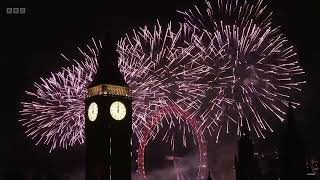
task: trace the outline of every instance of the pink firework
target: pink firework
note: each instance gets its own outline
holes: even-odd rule
[[[191,111],[200,107],[199,97],[203,98],[207,84],[201,83],[197,81],[200,77],[201,73],[206,66],[190,60],[199,55],[197,50],[194,53],[194,46],[186,43],[186,39],[193,36],[193,31],[185,24],[181,24],[175,33],[171,28],[170,22],[167,27],[163,30],[159,23],[151,32],[147,27],[141,28],[139,32],[134,31],[132,37],[127,36],[119,41],[118,46],[118,51],[120,55],[120,61],[119,65],[121,70],[133,93],[133,107],[134,105],[133,122],[134,130],[138,130],[137,135],[141,141],[143,138],[143,130],[153,127],[153,138],[157,134],[163,122],[168,123],[170,127],[179,126],[184,126],[181,128],[186,128],[184,123],[179,123],[185,120],[180,113],[173,108],[168,104],[174,104],[185,111]],[[156,121],[160,117],[166,121]],[[171,140],[172,145],[174,148],[174,140]],[[176,118],[179,121],[175,122]]]
[[[273,131],[271,125],[277,119],[283,122],[290,101],[295,107],[300,104],[294,100],[296,93],[301,91],[302,84],[306,83],[303,74],[303,69],[299,66],[297,54],[284,35],[280,32],[279,27],[273,28],[271,21],[271,13],[266,12],[266,7],[261,0],[255,4],[251,4],[246,1],[229,1],[219,1],[213,5],[208,1],[206,1],[207,8],[203,11],[196,7],[195,11],[181,12],[184,16],[186,21],[192,26],[198,29],[198,35],[193,42],[197,46],[202,50],[202,58],[197,59],[198,62],[205,64],[209,67],[207,73],[203,78],[210,86],[199,112],[199,115],[202,120],[203,131],[208,130],[210,135],[216,134],[216,141],[218,141],[221,130],[225,130],[229,134],[232,123],[236,125],[237,133],[239,134],[241,126],[246,125],[250,131],[254,131],[257,137],[265,137],[264,133]]]
[[[84,59],[79,63],[74,60],[75,64],[67,68],[63,68],[59,73],[51,73],[51,77],[47,78],[41,78],[41,82],[34,84],[35,91],[26,91],[26,93],[31,100],[29,101],[22,102],[23,109],[20,111],[21,117],[20,121],[25,128],[26,126],[26,135],[37,141],[36,144],[43,143],[50,146],[50,152],[57,147],[67,148],[74,145],[84,143],[84,100],[86,96],[86,88],[96,73],[97,61],[98,48],[94,40],[93,41],[95,49],[88,46],[88,54],[79,48],[78,49]],[[63,54],[62,56],[69,61]]]
[[[188,123],[180,123],[185,120],[182,116],[181,112],[176,110],[168,104],[173,104],[177,107],[186,111],[200,107],[199,97],[203,98],[207,85],[198,82],[199,76],[206,66],[190,60],[197,56],[198,51],[192,52],[194,46],[185,42],[188,36],[192,37],[193,31],[185,25],[181,25],[176,32],[172,31],[170,23],[162,32],[162,27],[158,24],[152,32],[145,27],[141,29],[131,37],[127,36],[119,41],[117,50],[119,54],[119,67],[131,89],[133,94],[133,131],[140,141],[144,141],[144,133],[146,130],[152,134],[151,137],[155,137],[164,123],[168,123],[172,127],[179,125],[186,132],[194,133],[190,128]],[[27,128],[26,133],[34,139],[37,139],[37,144],[42,142],[50,146],[50,152],[57,147],[66,147],[84,143],[84,100],[87,94],[86,89],[87,85],[91,82],[97,70],[97,58],[99,49],[93,39],[95,49],[88,46],[89,51],[86,53],[79,49],[85,60],[74,60],[75,65],[70,68],[63,68],[62,72],[52,73],[51,78],[43,79],[41,83],[35,83],[36,92],[31,92],[27,91],[26,93],[31,96],[32,100],[28,102],[22,102],[23,108],[21,111],[23,126]],[[171,142],[173,148],[175,147],[172,133]],[[159,117],[165,121],[158,121]],[[186,141],[184,137],[184,145]],[[63,57],[68,60],[64,55]]]
[[[266,4],[261,0],[254,1],[254,3],[250,0],[218,0],[213,3],[210,2],[210,0],[204,0],[204,8],[199,8],[198,6],[194,6],[194,10],[183,11],[177,10],[178,13],[182,14],[186,23],[194,25],[198,29],[205,32],[210,33],[214,29],[215,31],[220,24],[225,24],[241,26],[245,25],[252,20],[254,24],[258,24],[262,26],[271,26],[272,17],[272,12],[268,11]]]
[[[186,24],[180,24],[178,31],[172,31],[170,22],[167,27],[163,30],[159,23],[152,31],[146,27],[142,28],[138,31],[134,31],[132,36],[127,36],[119,41],[118,46],[118,51],[120,55],[120,68],[133,93],[133,125],[133,129],[139,140],[138,157],[137,161],[138,165],[138,174],[142,177],[146,177],[144,166],[145,164],[144,157],[145,149],[151,140],[155,139],[161,129],[167,124],[162,140],[171,144],[172,149],[175,149],[176,139],[181,137],[176,134],[177,128],[182,134],[182,144],[187,147],[187,133],[192,134],[193,142],[199,147],[199,171],[198,178],[203,177],[206,172],[207,163],[206,158],[207,153],[204,138],[198,131],[199,121],[194,117],[201,104],[200,98],[204,98],[205,91],[209,88],[207,84],[200,81],[202,74],[207,70],[206,66],[194,60],[202,55],[198,48],[191,42],[194,37],[195,30]]]

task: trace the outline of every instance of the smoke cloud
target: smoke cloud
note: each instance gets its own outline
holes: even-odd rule
[[[176,176],[179,176],[180,180],[196,180],[197,176],[198,169],[199,157],[197,153],[190,153],[176,160],[176,168],[174,168],[174,164],[172,159],[167,161],[171,161],[170,165],[164,168],[152,170],[151,172],[146,172],[148,180],[176,180],[179,178]],[[138,180],[138,177],[136,173],[132,173],[132,179],[134,180]]]

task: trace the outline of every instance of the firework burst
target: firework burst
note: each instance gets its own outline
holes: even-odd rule
[[[174,127],[178,124],[190,125],[186,123],[181,123],[184,119],[179,111],[175,110],[172,105],[186,111],[200,107],[199,97],[204,97],[206,84],[197,83],[198,76],[206,66],[189,60],[198,53],[191,53],[193,46],[186,43],[187,36],[193,37],[191,29],[185,26],[181,25],[176,32],[172,31],[170,22],[163,32],[159,23],[151,32],[147,27],[142,28],[138,31],[134,31],[132,38],[127,36],[119,41],[117,49],[119,56],[119,67],[132,91],[133,97],[133,131],[137,136],[140,141],[144,141],[145,132],[152,132],[152,137],[154,138],[164,123],[168,123],[170,127]],[[21,111],[22,119],[20,120],[27,129],[26,133],[34,139],[38,139],[37,144],[42,142],[51,146],[50,151],[57,147],[67,148],[76,144],[82,144],[84,140],[84,100],[87,94],[86,88],[91,82],[97,71],[97,60],[98,52],[101,47],[101,43],[99,49],[93,39],[95,49],[88,46],[88,54],[78,48],[85,60],[71,60],[76,64],[69,68],[65,68],[60,72],[56,73],[52,73],[51,77],[46,79],[41,79],[41,83],[35,83],[36,92],[25,92],[33,99],[28,102],[22,102],[23,108]],[[171,140],[172,145],[174,148],[174,140]],[[64,59],[70,60],[63,55]],[[159,118],[165,121],[158,121]],[[188,128],[191,133],[193,132]]]
[[[119,41],[118,46],[118,51],[120,55],[120,61],[119,66],[125,78],[133,92],[133,99],[134,111],[133,116],[135,129],[140,129],[136,134],[143,138],[144,134],[140,134],[142,129],[153,127],[153,138],[158,132],[164,122],[168,123],[172,128],[177,124],[181,126],[180,122],[187,119],[181,117],[181,113],[173,108],[172,104],[186,111],[200,107],[200,103],[199,98],[204,96],[207,85],[197,81],[200,77],[201,73],[206,66],[190,60],[199,55],[198,51],[194,51],[194,46],[189,44],[186,40],[192,38],[194,31],[185,24],[181,24],[176,32],[173,31],[169,22],[167,28],[163,31],[159,23],[151,32],[147,27],[141,28],[139,32],[134,31],[131,39],[128,35]],[[160,118],[165,121],[156,121]]]
[[[256,1],[252,0],[218,0],[212,3],[208,0],[204,0],[204,4],[200,7],[194,5],[194,10],[183,11],[177,10],[178,13],[182,14],[186,23],[191,24],[198,28],[200,30],[205,31],[210,33],[212,30],[216,30],[221,24],[225,24],[241,26],[246,25],[249,21],[253,21],[255,25],[256,24],[263,26],[271,26],[272,17],[272,12],[269,12],[265,3],[261,0]]]
[[[97,60],[98,48],[94,40],[93,41],[95,48],[88,47],[88,51],[87,53],[78,48],[79,51],[84,58],[80,63],[74,60],[70,60],[76,64],[64,69],[57,73],[51,73],[50,78],[41,78],[41,82],[34,84],[35,91],[26,91],[26,93],[31,100],[22,102],[23,109],[20,111],[21,117],[20,121],[25,128],[26,126],[26,134],[38,142],[35,144],[43,143],[50,146],[50,152],[57,147],[67,148],[74,145],[84,143],[84,117],[85,107],[84,100],[86,96],[86,87],[92,80],[97,70]],[[66,57],[62,54],[63,57],[69,61]]]
[[[241,126],[245,125],[259,137],[263,137],[266,131],[272,131],[272,123],[276,118],[283,122],[289,102],[295,107],[300,104],[291,97],[297,92],[301,91],[301,87],[304,83],[303,70],[299,65],[297,55],[293,47],[281,32],[279,27],[273,27],[271,16],[272,12],[267,12],[267,6],[260,0],[255,3],[239,0],[232,0],[224,1],[218,0],[215,4],[205,1],[205,8],[197,8],[183,12],[185,23],[181,23],[177,31],[173,31],[170,22],[164,30],[158,23],[152,31],[145,27],[133,31],[132,35],[127,35],[118,42],[119,64],[120,69],[133,94],[133,130],[140,142],[147,143],[145,137],[154,138],[165,123],[169,124],[168,132],[177,125],[183,129],[190,129],[190,119],[196,119],[200,124],[195,131],[207,132],[211,135],[215,134],[217,142],[222,131],[231,132],[230,126],[235,125],[238,135]],[[94,48],[88,47],[89,51],[86,53],[79,49],[85,60],[72,60],[76,64],[68,68],[64,68],[61,72],[53,74],[48,79],[41,79],[41,83],[35,83],[36,92],[26,92],[33,100],[23,103],[21,123],[27,128],[26,133],[38,142],[42,142],[51,146],[51,150],[57,147],[66,147],[84,143],[84,100],[86,96],[86,88],[96,73],[97,66],[98,47],[94,40]],[[170,142],[175,142],[172,135]]]
[[[161,128],[166,127],[162,140],[171,144],[172,149],[174,149],[177,136],[176,130],[182,131],[182,141],[184,146],[187,146],[187,134],[190,133],[194,143],[199,147],[199,161],[201,165],[199,168],[199,177],[206,173],[206,145],[204,141],[204,137],[198,131],[198,123],[194,113],[201,105],[200,98],[204,98],[208,85],[200,81],[202,72],[205,72],[206,66],[195,61],[202,53],[192,42],[195,30],[186,24],[180,24],[178,30],[174,32],[169,22],[168,27],[163,30],[159,23],[152,31],[146,27],[142,28],[138,31],[134,31],[132,36],[127,36],[119,41],[118,46],[118,51],[120,55],[119,62],[120,67],[125,79],[132,90],[133,98],[133,129],[139,140],[138,157],[137,161],[139,174],[145,177],[144,162],[144,158],[145,148],[150,141],[155,139]]]
[[[293,97],[297,91],[301,91],[301,85],[305,83],[303,75],[304,73],[298,62],[297,54],[286,38],[280,31],[279,27],[272,27],[271,20],[271,13],[266,12],[266,8],[261,0],[254,4],[250,4],[246,1],[241,2],[237,1],[219,1],[213,6],[209,1],[205,1],[207,8],[203,11],[196,7],[195,11],[181,12],[184,16],[188,24],[198,29],[198,35],[193,42],[197,46],[202,50],[202,58],[196,59],[200,63],[205,64],[209,67],[203,78],[210,86],[203,101],[202,106],[199,111],[199,115],[202,120],[203,131],[207,130],[211,136],[215,130],[217,142],[222,128],[229,134],[231,124],[236,124],[238,135],[241,126],[246,125],[250,131],[254,131],[257,137],[264,137],[264,131],[273,131],[270,124],[276,119],[283,121],[286,113],[287,108],[290,101],[295,107],[300,104],[295,101]]]

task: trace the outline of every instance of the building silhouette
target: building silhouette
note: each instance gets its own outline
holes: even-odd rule
[[[249,134],[250,132],[245,128],[241,128],[241,137],[238,142],[238,152],[235,157],[236,180],[313,180],[318,178],[316,171],[318,170],[317,165],[315,160],[311,159],[310,154],[307,159],[305,145],[301,139],[297,127],[294,117],[292,108],[290,105],[287,114],[287,120],[284,124],[279,136],[279,142],[273,152],[255,152],[255,145]]]
[[[276,150],[274,152],[268,153],[255,153],[257,154],[257,158],[259,162],[260,172],[259,176],[261,180],[278,180],[279,178],[279,171],[278,158],[278,154]]]
[[[287,122],[283,124],[285,125],[280,135],[280,141],[278,149],[279,149],[279,171],[281,180],[297,180],[306,179],[306,154],[305,145],[303,144],[297,128],[296,122],[294,117],[293,110],[290,104],[287,114]]]
[[[212,178],[210,172],[210,170],[208,176],[207,180],[212,180]]]
[[[250,137],[250,133],[248,129],[244,126],[241,129],[241,136],[238,142],[238,151],[235,157],[235,161],[236,177],[237,180],[254,180],[257,175],[258,172],[256,162],[257,164],[257,161],[254,155],[254,145],[253,141]]]

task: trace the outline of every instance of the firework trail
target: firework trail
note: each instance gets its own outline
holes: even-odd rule
[[[119,41],[117,50],[119,54],[119,67],[132,91],[133,97],[133,131],[140,141],[145,137],[143,131],[151,129],[153,139],[162,127],[164,122],[169,124],[171,129],[179,124],[179,128],[187,129],[192,132],[186,123],[180,123],[184,120],[180,112],[173,109],[172,104],[186,111],[200,107],[199,97],[204,97],[206,84],[202,84],[197,81],[200,77],[198,76],[206,66],[190,61],[193,56],[197,56],[197,51],[191,53],[193,46],[186,43],[187,36],[192,37],[192,28],[181,25],[176,32],[172,31],[170,22],[163,32],[159,23],[152,31],[145,27],[133,32],[132,39],[128,35]],[[82,144],[84,140],[84,100],[87,94],[86,88],[91,82],[97,70],[97,60],[99,49],[94,40],[95,49],[88,46],[89,54],[78,48],[85,60],[73,60],[74,65],[70,68],[65,68],[60,72],[56,73],[52,73],[50,78],[45,79],[41,79],[41,83],[35,83],[36,92],[25,92],[32,97],[30,101],[22,102],[23,108],[21,111],[22,119],[20,120],[27,129],[26,132],[32,138],[37,140],[37,144],[41,142],[51,146],[50,152],[57,147],[67,148],[76,144]],[[173,134],[170,143],[174,146]],[[165,119],[165,121],[157,121],[158,118]]]
[[[195,47],[186,41],[192,38],[194,31],[186,24],[181,24],[177,31],[173,31],[171,27],[171,23],[163,30],[159,22],[151,31],[146,27],[142,28],[137,32],[133,30],[133,36],[127,36],[119,41],[118,46],[118,51],[120,55],[119,61],[119,65],[125,79],[132,90],[133,96],[133,120],[134,130],[138,130],[136,133],[141,141],[144,137],[143,130],[152,127],[153,139],[163,126],[163,123],[169,123],[169,130],[177,125],[181,130],[187,128],[191,132],[190,128],[183,126],[189,124],[180,122],[186,120],[179,111],[175,110],[172,105],[186,111],[191,111],[199,108],[201,104],[199,98],[204,96],[207,85],[198,81],[199,76],[206,66],[190,60],[199,55],[198,51],[194,51]],[[173,136],[171,136],[171,144],[174,144]],[[159,121],[156,119],[164,119],[164,121]],[[168,139],[168,137],[163,137],[163,139]],[[167,132],[165,136],[171,133]]]
[[[186,23],[191,24],[200,29],[209,33],[213,30],[216,30],[221,24],[225,24],[241,26],[246,25],[249,21],[253,21],[254,24],[258,24],[262,26],[271,26],[272,17],[271,19],[272,13],[267,10],[267,5],[263,4],[263,0],[254,1],[256,0],[217,0],[212,3],[208,0],[204,0],[204,6],[199,7],[195,5],[193,10],[183,11],[177,10],[178,13],[182,14]]]
[[[297,55],[293,47],[289,43],[278,27],[273,27],[271,21],[272,12],[268,12],[262,0],[252,4],[248,1],[234,0],[223,1],[219,0],[215,4],[205,1],[206,7],[187,11],[178,11],[183,14],[185,23],[181,23],[177,31],[173,31],[170,24],[163,30],[159,23],[151,31],[146,27],[133,31],[133,35],[127,35],[118,42],[119,64],[120,69],[133,93],[133,131],[140,141],[144,141],[145,131],[152,132],[153,139],[165,123],[169,124],[168,135],[171,128],[179,125],[179,129],[190,129],[186,119],[197,119],[202,123],[198,131],[207,132],[211,135],[215,134],[217,142],[222,131],[231,132],[231,125],[235,125],[238,135],[241,126],[245,125],[259,137],[264,137],[264,131],[273,131],[271,125],[275,118],[283,121],[287,107],[290,101],[295,107],[300,104],[291,98],[297,91],[301,91],[301,85],[305,83],[303,76],[303,69],[299,66]],[[86,88],[96,73],[98,52],[100,47],[93,41],[95,49],[88,46],[90,52],[86,53],[79,49],[85,60],[72,60],[76,64],[69,68],[64,68],[61,72],[53,74],[47,79],[42,79],[42,83],[35,83],[36,92],[25,92],[33,99],[23,103],[21,123],[27,128],[27,134],[34,139],[38,139],[37,144],[42,142],[51,146],[51,150],[57,147],[66,147],[84,143],[84,100],[86,96]],[[182,116],[181,111],[190,115],[186,118]],[[173,109],[172,104],[179,109],[179,111]],[[175,142],[172,135],[170,142]]]
[[[99,48],[94,40],[93,41],[95,48],[88,47],[89,51],[87,53],[78,48],[84,59],[80,63],[77,61],[68,59],[62,54],[64,58],[75,63],[71,67],[63,68],[59,73],[51,73],[50,78],[41,78],[41,83],[34,83],[35,91],[26,91],[29,101],[21,102],[23,108],[20,112],[22,118],[19,120],[25,128],[26,126],[26,134],[33,139],[38,140],[36,144],[43,143],[50,146],[50,152],[57,147],[67,148],[74,145],[84,143],[84,117],[85,107],[84,100],[87,93],[86,88],[92,80],[97,70],[97,55],[101,46]]]
[[[203,80],[207,82],[210,88],[206,93],[206,97],[202,101],[202,105],[198,113],[202,121],[203,131],[208,130],[210,135],[216,134],[216,140],[218,142],[222,129],[229,133],[232,124],[236,124],[237,134],[239,134],[241,126],[246,125],[250,131],[254,131],[257,137],[265,137],[264,133],[272,131],[271,125],[274,119],[284,120],[287,109],[290,101],[295,107],[300,104],[293,99],[294,95],[301,90],[301,86],[305,83],[303,75],[303,69],[299,66],[297,54],[286,38],[280,31],[279,27],[273,27],[271,21],[271,13],[267,12],[267,8],[261,0],[254,4],[247,3],[248,1],[233,0],[223,1],[219,0],[213,5],[208,1],[206,1],[206,8],[200,10],[196,5],[194,11],[178,11],[183,14],[186,23],[198,30],[197,36],[195,35],[193,43],[202,50],[202,58],[196,59],[200,63],[205,64],[209,67],[207,72],[203,72]]]

